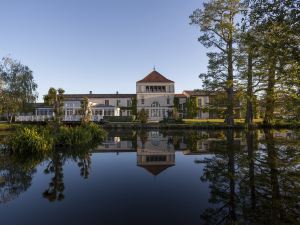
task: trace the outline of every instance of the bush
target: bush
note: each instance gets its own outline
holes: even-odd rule
[[[93,123],[89,123],[80,126],[70,127],[65,126],[55,127],[56,126],[39,127],[35,126],[18,128],[13,136],[6,140],[5,143],[6,148],[12,151],[12,153],[28,154],[37,153],[45,153],[53,150],[54,146],[75,147],[90,147],[98,144],[103,140],[107,133],[102,129],[102,127]]]
[[[90,123],[83,126],[83,128],[87,130],[91,135],[92,139],[92,142],[99,142],[103,141],[107,134],[105,130],[100,126],[94,123]]]
[[[113,122],[130,122],[134,121],[134,116],[104,116],[104,118],[102,118],[106,121]]]
[[[15,134],[6,140],[6,145],[13,153],[20,154],[46,153],[52,150],[54,145],[54,140],[51,136],[48,130],[36,127],[24,127],[22,128],[18,128],[15,133]]]
[[[142,124],[146,124],[148,121],[148,115],[145,109],[144,108],[142,109],[141,110],[138,114],[138,118],[141,122]]]
[[[93,123],[90,123],[79,126],[73,127],[60,127],[59,131],[58,140],[58,144],[62,145],[63,146],[81,146],[93,143],[96,143],[101,142],[106,135],[106,133],[100,126]]]

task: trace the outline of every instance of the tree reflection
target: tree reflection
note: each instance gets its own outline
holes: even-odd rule
[[[65,197],[63,193],[65,188],[65,186],[63,180],[63,168],[64,160],[62,154],[58,152],[54,152],[53,156],[50,158],[52,158],[44,171],[45,174],[53,173],[54,175],[52,178],[50,183],[48,189],[44,191],[43,196],[43,197],[47,199],[51,202],[56,201],[62,201]]]
[[[204,162],[204,173],[200,180],[209,182],[211,191],[210,202],[213,206],[205,210],[201,217],[206,224],[300,224],[300,166],[299,162],[300,158],[299,142],[291,140],[274,138],[275,135],[273,130],[264,130],[264,138],[258,138],[258,132],[250,130],[246,134],[245,143],[243,138],[241,139],[234,135],[233,131],[225,131],[226,137],[225,143],[221,141],[216,141],[212,145],[211,149],[215,155],[211,158],[206,158]]]
[[[64,192],[65,188],[64,179],[63,166],[67,160],[71,160],[77,163],[77,164],[80,169],[80,176],[86,179],[89,177],[91,164],[91,155],[88,149],[81,149],[79,150],[68,150],[54,151],[46,168],[44,171],[45,174],[53,174],[53,177],[52,177],[48,187],[43,193],[43,197],[47,199],[51,202],[64,200],[65,196]]]
[[[0,203],[6,203],[18,197],[21,193],[26,191],[31,185],[32,178],[36,171],[36,167],[43,159],[39,157],[22,158],[18,156],[12,156],[7,153],[0,151]]]
[[[201,216],[204,221],[208,224],[212,224],[233,223],[237,218],[237,204],[238,200],[236,197],[236,182],[238,178],[236,171],[236,164],[237,158],[240,153],[239,149],[240,145],[234,141],[234,134],[233,130],[227,130],[225,133],[226,139],[224,140],[216,141],[211,144],[211,148],[216,155],[211,158],[203,160],[205,164],[204,173],[200,180],[210,182],[211,195],[210,202],[219,206],[220,207],[214,208],[210,208],[206,210]]]

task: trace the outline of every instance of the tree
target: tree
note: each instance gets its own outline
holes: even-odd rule
[[[18,113],[25,112],[30,110],[32,105],[36,100],[38,95],[36,91],[38,85],[34,82],[33,73],[28,66],[23,65],[19,62],[10,58],[6,57],[1,60],[0,66],[0,103],[1,107],[0,109],[3,113],[7,115],[7,121],[12,122],[14,116]]]
[[[207,54],[210,58],[210,64],[211,68],[208,68],[208,74],[200,76],[200,78],[204,78],[207,83],[219,84],[227,93],[227,109],[225,121],[228,125],[234,125],[234,70],[235,38],[237,31],[236,20],[237,22],[237,16],[240,11],[240,0],[211,0],[207,3],[204,3],[204,9],[196,9],[190,17],[191,23],[200,26],[201,35],[198,40],[206,47],[213,47],[219,50],[217,52]]]
[[[86,97],[85,96],[81,102],[81,106],[80,113],[82,116],[82,123],[86,123],[90,122],[92,114],[91,106],[89,102],[89,99]]]
[[[186,103],[187,111],[187,118],[191,119],[196,117],[198,112],[198,108],[196,99],[195,97],[191,97],[189,98],[188,98]]]
[[[134,97],[132,98],[131,109],[131,113],[133,116],[137,116],[138,112],[137,114],[137,101],[136,97]]]
[[[299,19],[299,8],[300,4],[299,1],[293,1],[289,0],[285,1],[269,0],[255,1],[257,0],[251,0],[249,6],[250,10],[250,21],[255,27],[257,39],[260,49],[260,53],[264,63],[263,62],[266,73],[265,94],[266,107],[264,119],[264,125],[271,125],[274,120],[274,115],[276,100],[279,92],[285,91],[286,87],[284,87],[285,81],[288,81],[292,74],[288,74],[292,67],[298,64],[300,57],[299,44],[300,46],[299,34],[300,30]]]
[[[148,120],[148,114],[144,108],[143,107],[139,113],[138,112],[138,117],[142,124],[146,124]]]
[[[52,88],[49,89],[48,94],[44,96],[44,101],[47,105],[52,106],[53,112],[54,121],[58,123],[59,125],[61,122],[62,116],[64,115],[64,111],[63,107],[64,105],[64,90],[60,88],[56,90],[56,89],[52,87]]]

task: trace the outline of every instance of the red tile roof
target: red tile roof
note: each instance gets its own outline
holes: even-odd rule
[[[158,72],[154,70],[155,71],[153,71],[148,75],[146,77],[139,81],[136,82],[139,83],[153,83],[151,82],[155,83],[157,82],[164,83],[174,83],[174,81],[168,79]]]
[[[175,94],[175,97],[182,98],[186,98],[187,96],[181,93],[182,94]]]

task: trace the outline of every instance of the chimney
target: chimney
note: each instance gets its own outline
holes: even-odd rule
[[[89,91],[90,96],[92,93],[92,91]]]

